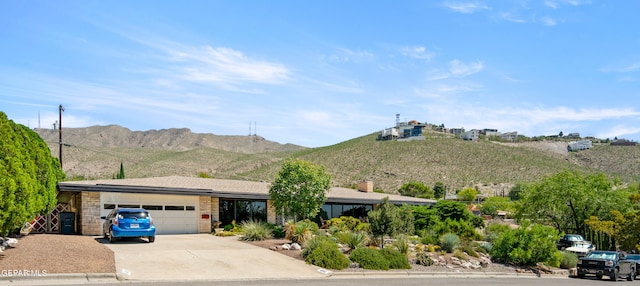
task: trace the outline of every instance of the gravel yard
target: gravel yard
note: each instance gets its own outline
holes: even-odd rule
[[[58,273],[115,273],[115,262],[114,253],[109,249],[103,245],[94,237],[89,236],[46,234],[32,234],[18,238],[18,243],[15,248],[8,248],[3,252],[4,258],[0,259],[0,270],[22,270],[45,271],[49,274]]]
[[[492,263],[480,269],[468,269],[461,266],[450,263],[446,265],[425,266],[416,264],[411,264],[412,269],[406,270],[389,270],[389,272],[440,272],[463,273],[475,272],[486,273],[529,273],[533,274],[532,270],[496,263]],[[247,241],[247,243],[261,247],[270,249],[279,253],[285,255],[304,261],[304,260],[300,254],[301,250],[285,250],[280,246],[291,241],[284,239],[269,239],[271,240],[255,241]],[[366,272],[373,271],[361,268],[348,268],[343,270],[334,270],[337,272]],[[447,261],[451,262],[451,253],[445,256]],[[439,257],[434,253],[434,258]]]

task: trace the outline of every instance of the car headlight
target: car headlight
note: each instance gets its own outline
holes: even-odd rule
[[[580,258],[577,262],[577,264],[582,264],[582,260]]]
[[[615,263],[611,260],[607,260],[605,264],[607,266],[608,266],[612,267],[614,264]]]

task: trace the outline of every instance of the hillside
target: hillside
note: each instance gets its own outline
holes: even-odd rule
[[[174,151],[182,151],[200,148],[210,148],[233,152],[250,154],[272,152],[282,152],[306,149],[305,147],[289,144],[282,144],[267,140],[260,136],[227,136],[211,134],[193,133],[188,128],[141,131],[133,131],[117,125],[95,126],[84,128],[63,128],[63,142],[72,146],[93,147],[151,148]],[[49,129],[34,129],[47,143],[59,143],[59,134],[57,130]]]
[[[100,127],[90,127],[85,130],[65,131],[65,140],[70,146],[63,149],[64,170],[70,178],[111,178],[123,162],[127,177],[146,177],[171,175],[196,176],[201,173],[218,178],[228,178],[261,181],[272,181],[279,169],[283,159],[293,156],[324,165],[333,177],[333,184],[337,186],[351,186],[362,179],[373,180],[375,188],[394,193],[402,184],[413,180],[432,185],[440,180],[452,190],[475,185],[487,194],[496,194],[508,191],[514,183],[534,181],[565,169],[573,169],[588,172],[601,171],[625,181],[637,180],[640,176],[640,147],[597,145],[592,149],[573,153],[566,152],[566,142],[497,143],[486,141],[474,142],[466,141],[441,133],[428,133],[426,141],[375,141],[377,134],[371,134],[330,146],[310,149],[291,145],[282,145],[262,139],[266,144],[250,152],[250,136],[220,136],[208,134],[189,134],[188,129],[174,129],[136,133],[126,134],[128,129],[116,126]],[[45,134],[53,153],[57,157],[57,140],[52,131],[36,130]],[[272,152],[255,152],[255,150],[269,150]]]

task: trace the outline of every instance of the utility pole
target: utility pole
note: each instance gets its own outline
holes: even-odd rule
[[[62,148],[63,144],[62,141],[62,113],[64,110],[64,109],[62,105],[59,105],[59,122],[58,126],[59,134],[59,161],[61,169],[62,169]]]

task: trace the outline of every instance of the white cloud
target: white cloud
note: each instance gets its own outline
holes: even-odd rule
[[[449,64],[449,68],[450,72],[452,75],[462,77],[474,74],[481,71],[483,69],[483,65],[482,62],[477,61],[466,64],[456,59],[457,60],[452,60]]]
[[[559,5],[556,1],[547,0],[549,1],[545,1],[544,4],[546,6],[553,9],[558,9]]]
[[[290,74],[290,70],[283,65],[265,61],[250,59],[241,52],[230,48],[205,46],[201,48],[193,48],[178,50],[171,50],[170,53],[173,61],[181,62],[181,66],[172,68],[182,73],[181,78],[192,81],[215,83],[224,83],[232,85],[239,85],[246,82],[252,83],[269,84],[279,84],[287,80]]]
[[[417,46],[413,47],[405,47],[401,48],[401,53],[406,56],[413,58],[419,59],[428,60],[432,59],[435,55],[435,53],[427,51],[424,47],[420,46]]]
[[[623,125],[617,125],[610,129],[599,133],[596,138],[610,138],[612,139],[616,137],[620,138],[624,138],[625,135],[634,135],[640,133],[640,127],[634,127]]]
[[[517,23],[526,23],[526,20],[511,12],[504,12],[500,13],[501,18],[507,21]]]
[[[344,48],[338,48],[337,53],[329,55],[322,55],[321,58],[328,60],[332,62],[355,63],[360,63],[367,62],[374,58],[374,54],[368,51],[364,50],[355,50]]]
[[[558,24],[557,22],[558,21],[553,18],[549,16],[543,16],[545,17],[541,17],[539,20],[543,25],[548,26],[554,26]]]
[[[442,3],[444,7],[459,13],[470,14],[480,11],[485,10],[489,10],[490,8],[486,5],[475,2],[458,2],[449,1]]]

